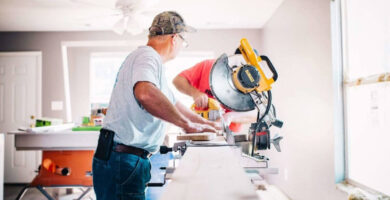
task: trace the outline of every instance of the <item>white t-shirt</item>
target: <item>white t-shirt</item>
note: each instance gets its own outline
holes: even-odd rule
[[[119,70],[108,108],[103,127],[115,132],[114,141],[118,143],[141,148],[150,152],[154,152],[158,151],[161,144],[163,143],[165,127],[165,122],[160,119],[153,116],[149,113],[139,104],[134,95],[133,89],[136,83],[140,81],[145,81],[153,83],[169,99],[172,104],[176,103],[175,97],[168,87],[162,62],[160,55],[151,47],[147,46],[142,46],[137,49],[128,55]]]

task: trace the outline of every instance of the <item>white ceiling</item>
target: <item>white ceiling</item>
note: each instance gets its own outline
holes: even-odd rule
[[[112,16],[121,12],[115,9],[115,0],[0,0],[0,31],[72,31],[95,30],[111,30],[113,26],[121,17],[120,15]],[[144,1],[156,1],[157,3],[152,7],[148,7],[148,16],[145,30],[149,26],[154,15],[165,10],[174,10],[179,12],[188,24],[199,29],[219,29],[242,28],[260,28],[267,22],[283,0],[180,0],[141,0]]]

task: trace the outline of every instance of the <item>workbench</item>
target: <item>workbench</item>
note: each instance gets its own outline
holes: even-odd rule
[[[54,199],[43,189],[46,187],[66,187],[81,186],[86,188],[83,193],[78,199],[80,199],[88,193],[92,188],[92,178],[90,173],[86,174],[91,170],[93,153],[96,148],[99,135],[99,131],[79,131],[64,130],[60,131],[52,131],[28,133],[24,131],[13,131],[7,133],[15,136],[15,146],[16,150],[43,150],[43,159],[46,157],[51,157],[56,163],[60,163],[64,160],[67,161],[71,161],[72,166],[66,166],[72,168],[77,167],[80,163],[85,163],[83,169],[79,170],[78,175],[73,169],[71,176],[75,176],[74,178],[66,176],[61,176],[47,172],[48,171],[41,168],[38,175],[35,178],[28,186],[21,191],[17,199],[21,199],[28,188],[35,187],[48,199]],[[164,188],[159,185],[166,183],[164,182],[164,171],[160,169],[168,167],[168,163],[172,158],[172,154],[166,155],[155,154],[151,157],[152,171],[151,185],[157,185],[157,186],[149,188],[146,194],[147,199],[155,199],[160,196],[161,192]],[[60,155],[59,157],[54,155]],[[80,158],[85,158],[81,160]]]
[[[69,175],[64,176],[53,173],[41,167],[33,181],[20,192],[17,199],[22,199],[26,191],[30,188],[36,188],[49,200],[54,199],[51,195],[46,192],[45,187],[62,187],[66,188],[71,187],[80,187],[83,191],[77,199],[81,199],[87,195],[92,189],[92,160],[99,136],[99,131],[78,131],[76,132],[69,130],[64,131],[56,132],[46,131],[48,132],[29,133],[22,131],[15,131],[7,133],[15,136],[15,146],[16,150],[42,150],[42,162],[46,159],[48,159],[56,165],[68,168],[72,171]]]
[[[225,146],[221,147],[189,147],[184,155],[180,160],[179,165],[171,176],[167,185],[158,190],[163,192],[161,200],[183,199],[194,200],[220,199],[223,200],[238,200],[243,199],[247,200],[258,199],[255,186],[251,183],[250,179],[244,170],[240,156],[240,152],[236,151],[234,147]],[[74,151],[82,151],[88,154],[91,159],[86,161],[87,163],[91,161],[98,140],[99,132],[95,131],[69,131],[37,133],[28,133],[20,131],[8,132],[15,135],[15,146],[17,150],[41,150],[48,155],[54,152],[61,152],[65,154]],[[86,192],[90,191],[92,187],[92,177],[88,176],[88,181],[77,185],[87,186]],[[211,143],[226,144],[222,137],[218,137],[213,141],[199,143]],[[46,179],[40,179],[47,185],[53,186],[54,185],[47,176]],[[42,190],[45,185],[37,187],[49,200],[48,194]],[[154,169],[158,171],[161,166],[153,166]],[[37,183],[33,181],[32,186],[36,187]],[[147,194],[147,197],[152,196]],[[46,171],[44,174],[48,175]]]

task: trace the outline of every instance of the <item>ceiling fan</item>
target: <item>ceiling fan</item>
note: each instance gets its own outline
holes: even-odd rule
[[[113,26],[112,30],[116,33],[120,35],[125,33],[129,33],[135,35],[142,33],[151,23],[153,18],[159,11],[153,8],[160,0],[116,0],[115,5],[114,11],[115,13],[108,16],[120,16],[120,18]],[[93,1],[87,0],[72,0],[73,2],[78,3],[86,4],[87,5],[107,8],[107,5],[97,4]]]
[[[115,8],[121,11],[122,18],[114,24],[113,31],[118,34],[122,35],[125,32],[135,35],[140,33],[146,29],[151,23],[153,18],[157,11],[150,10],[152,7],[157,4],[159,0],[116,0]]]

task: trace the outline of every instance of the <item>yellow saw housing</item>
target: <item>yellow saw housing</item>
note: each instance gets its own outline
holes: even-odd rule
[[[277,75],[275,77],[276,72],[272,65],[272,64],[266,56],[258,56],[254,51],[250,45],[246,38],[241,39],[239,48],[247,64],[233,69],[232,79],[235,86],[238,90],[246,94],[251,92],[255,90],[259,93],[265,91],[271,90],[271,85],[276,81]],[[261,58],[264,58],[271,70],[274,74],[274,77],[270,78],[267,78],[259,63],[264,60]],[[243,84],[243,77],[249,84]]]
[[[214,99],[210,98],[208,98],[208,107],[205,109],[200,109],[196,108],[195,102],[193,105],[192,103],[191,110],[192,110],[196,113],[203,117],[204,118],[208,120],[215,121],[219,116],[219,112],[220,106],[218,102]]]

